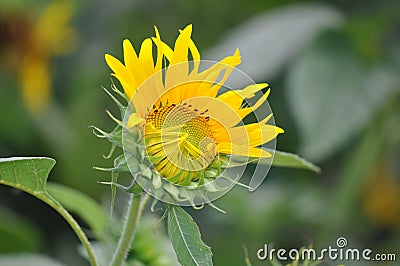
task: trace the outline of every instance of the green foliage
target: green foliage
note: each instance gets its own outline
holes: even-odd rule
[[[251,163],[271,164],[276,167],[295,168],[303,169],[313,171],[317,173],[320,173],[320,168],[312,163],[303,158],[296,154],[275,150],[266,149],[274,155],[273,159],[269,158],[266,159],[250,160]],[[235,165],[235,163],[243,163],[248,162],[249,158],[240,156],[232,156],[233,163],[231,164]]]
[[[310,5],[306,5],[299,3],[265,11],[244,22],[237,27],[229,31],[222,41],[210,49],[206,55],[209,58],[218,58],[222,54],[227,54],[239,47],[243,62],[240,64],[239,69],[250,75],[253,80],[273,79],[281,73],[286,64],[314,38],[316,34],[326,29],[337,28],[344,22],[342,13],[331,6],[318,4]],[[248,80],[244,79],[238,75],[233,75],[228,81],[237,86],[245,86]],[[273,93],[278,87],[272,86]],[[292,34],[282,34],[288,31]],[[259,59],[264,57],[264,61]]]
[[[143,216],[137,228],[136,235],[132,246],[126,259],[126,265],[133,266],[141,265],[152,266],[160,266],[179,265],[174,251],[166,232],[164,224],[160,223],[159,218],[155,215],[146,213]],[[122,223],[123,219],[114,215],[109,222],[109,229],[104,234],[101,240],[93,243],[93,247],[98,258],[100,265],[109,265],[122,230]]]
[[[213,265],[212,258],[212,253],[210,247],[206,246],[201,239],[199,228],[190,215],[179,206],[170,206],[168,209],[168,234],[177,255],[179,261],[182,265],[189,266],[195,266],[200,265],[209,266]]]
[[[0,184],[11,186],[25,191],[26,192],[39,198],[45,198],[51,201],[53,200],[46,190],[46,183],[48,175],[55,164],[55,160],[48,158],[36,158],[32,157],[20,158],[0,158]]]
[[[362,66],[361,62],[344,34],[340,32],[329,31],[322,34],[313,42],[291,67],[287,78],[288,94],[291,109],[300,130],[301,144],[301,153],[316,161],[321,161],[327,158],[356,136],[367,124],[370,118],[380,107],[394,89],[398,80],[398,75],[391,75],[390,71],[383,71],[382,66],[373,68],[369,70]]]
[[[36,197],[49,205],[57,211],[61,215],[62,215],[71,226],[85,247],[93,266],[97,265],[96,258],[95,258],[89,242],[85,234],[73,218],[63,207],[63,206],[48,193],[46,187],[46,183],[48,175],[55,164],[55,160],[50,158],[40,157],[37,158],[33,157],[18,157],[14,158],[0,158],[0,184],[7,185],[24,191]]]
[[[365,93],[365,87],[362,87],[363,76],[360,63],[354,55],[345,38],[338,33],[328,32],[319,37],[293,65],[288,77],[288,96],[293,113],[300,130],[302,141],[302,150],[305,155],[313,159],[322,160],[330,155],[334,150],[344,144],[365,125],[369,103]]]
[[[147,214],[142,217],[141,222],[138,227],[134,243],[131,249],[131,254],[126,261],[129,265],[132,261],[140,261],[143,265],[154,266],[177,265],[179,264],[174,251],[163,224],[161,224],[158,217],[153,215]]]
[[[277,167],[296,168],[310,170],[315,172],[318,173],[320,172],[320,168],[312,163],[303,158],[302,158],[296,154],[279,151],[275,151],[274,158],[272,164],[272,165]]]
[[[108,220],[104,212],[104,211],[98,203],[88,196],[74,189],[55,183],[47,182],[47,188],[48,192],[56,199],[67,209],[71,212],[75,213],[79,216],[86,222],[90,229],[97,233],[101,233],[105,231],[108,224]]]
[[[53,180],[78,189],[96,199],[103,199],[109,188],[95,183],[105,178],[103,174],[92,170],[92,165],[104,165],[100,155],[109,147],[90,135],[86,126],[96,124],[110,130],[112,126],[104,117],[104,108],[110,108],[115,115],[119,110],[98,90],[100,84],[109,84],[108,71],[101,55],[104,51],[121,54],[120,39],[126,37],[137,43],[153,32],[152,25],[158,25],[169,45],[177,33],[177,28],[193,22],[195,29],[193,37],[201,50],[204,59],[218,58],[223,54],[231,53],[238,47],[241,51],[243,62],[239,67],[258,81],[266,81],[271,84],[273,96],[270,101],[277,119],[286,132],[278,140],[279,148],[301,154],[324,167],[322,174],[316,177],[308,172],[274,168],[266,183],[251,195],[240,187],[231,191],[228,197],[221,198],[218,205],[229,211],[227,215],[212,215],[206,207],[194,218],[200,226],[208,226],[202,233],[214,250],[213,260],[218,265],[236,265],[244,259],[239,245],[247,243],[251,259],[261,242],[277,243],[286,246],[298,246],[302,240],[311,238],[317,245],[330,244],[338,232],[349,235],[355,245],[370,244],[375,250],[394,251],[399,244],[399,220],[393,220],[391,228],[365,212],[365,198],[387,200],[387,191],[377,192],[383,176],[378,175],[372,190],[365,190],[363,184],[369,180],[370,168],[376,168],[380,161],[390,166],[398,188],[399,109],[387,105],[399,106],[399,69],[398,1],[353,2],[337,0],[323,3],[319,1],[257,1],[247,2],[235,0],[229,4],[212,0],[200,1],[155,2],[151,6],[142,1],[129,3],[75,1],[78,12],[71,24],[79,33],[81,46],[72,55],[59,59],[49,59],[53,84],[50,106],[43,114],[34,117],[26,111],[20,98],[19,69],[15,67],[22,54],[33,51],[29,45],[19,45],[36,19],[31,15],[40,13],[46,3],[37,3],[32,11],[31,1],[6,1],[0,4],[0,24],[7,31],[7,23],[25,34],[15,34],[16,39],[2,38],[0,76],[2,87],[0,91],[0,145],[1,157],[16,154],[50,154],[57,158],[58,166]],[[19,201],[12,201],[15,193],[0,193],[0,239],[8,248],[1,251],[43,252],[60,258],[54,239],[45,245],[39,234],[40,230],[20,213]],[[142,224],[147,230],[139,228],[127,265],[151,265],[161,242],[168,242],[164,234],[160,238],[146,237],[153,233],[149,222],[145,216]],[[91,230],[98,231],[104,225],[84,215],[84,208],[79,208],[67,195],[61,197],[51,191],[51,183],[48,190],[51,195],[82,218]],[[46,265],[49,260],[34,256],[7,256],[1,254],[0,265]],[[318,170],[294,155],[283,156],[277,151],[273,165]],[[114,231],[113,240],[119,236],[121,225],[114,220],[123,205],[117,198],[115,214],[109,223]],[[376,216],[394,211],[388,206],[398,206],[398,201],[374,204],[383,206]],[[47,224],[54,233],[64,235],[57,223],[50,219]],[[98,242],[106,247],[100,251],[112,254],[115,242],[109,245]],[[117,180],[115,171],[111,182],[126,184],[123,175]],[[339,31],[320,34],[321,30],[334,26]],[[8,162],[12,188],[18,184],[12,181],[13,164]],[[34,183],[25,182],[23,189],[33,191]],[[35,181],[33,170],[21,164],[18,168],[27,170]],[[158,265],[178,265],[176,261]],[[119,167],[121,156],[112,167]],[[32,214],[36,209],[30,208]]]

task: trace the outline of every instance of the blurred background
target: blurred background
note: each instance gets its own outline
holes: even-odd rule
[[[270,265],[256,258],[256,252],[266,244],[287,248],[298,248],[312,243],[317,250],[335,244],[338,237],[346,237],[350,247],[369,248],[377,252],[397,254],[397,262],[345,262],[345,265],[400,265],[400,5],[399,1],[296,1],[292,0],[274,1],[211,1],[156,0],[118,1],[28,1],[0,0],[0,157],[23,156],[48,156],[56,159],[57,163],[50,176],[50,180],[78,189],[104,205],[105,211],[109,208],[109,187],[97,183],[109,180],[109,174],[93,170],[93,166],[111,166],[113,161],[102,158],[111,149],[108,143],[94,136],[89,126],[94,125],[111,131],[114,124],[105,113],[106,109],[118,114],[115,105],[100,87],[111,87],[110,72],[104,61],[104,53],[110,53],[122,59],[122,39],[129,38],[137,49],[143,39],[154,34],[153,25],[157,25],[164,40],[171,45],[181,28],[192,22],[194,30],[193,37],[204,59],[219,60],[240,48],[243,63],[238,67],[258,82],[269,82],[272,91],[269,101],[277,122],[286,132],[278,137],[278,150],[297,153],[321,167],[321,174],[301,170],[272,168],[267,179],[259,189],[252,193],[241,187],[236,188],[214,203],[228,213],[223,215],[208,206],[200,211],[190,211],[198,223],[205,242],[212,247],[215,265],[245,265],[245,246],[253,265]],[[26,194],[1,185],[0,192],[0,256],[25,253],[43,254],[67,265],[86,265],[77,255],[78,240],[65,222],[46,205]],[[123,198],[117,208],[124,208]],[[148,262],[141,265],[157,265]],[[242,85],[237,79],[238,89]]]

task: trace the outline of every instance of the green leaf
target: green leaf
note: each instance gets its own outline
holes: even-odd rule
[[[47,194],[45,186],[48,175],[50,171],[55,165],[55,160],[50,158],[41,157],[35,158],[23,157],[17,157],[13,158],[0,158],[0,184],[3,184],[17,188],[29,193],[35,196],[42,196]]]
[[[301,153],[312,159],[324,160],[337,148],[344,144],[366,121],[365,113],[368,109],[365,100],[365,94],[361,86],[363,77],[361,65],[357,59],[346,38],[339,33],[333,32],[326,32],[318,37],[310,47],[300,56],[298,61],[293,64],[288,74],[288,96],[291,109],[300,130],[301,146]]]
[[[272,164],[273,166],[291,168],[297,168],[310,170],[315,172],[318,173],[320,172],[320,168],[312,163],[303,158],[302,158],[296,154],[285,152],[279,151],[275,151],[274,158]]]
[[[186,266],[208,266],[213,265],[211,248],[205,245],[201,238],[199,228],[190,215],[179,206],[170,206],[168,213],[168,234],[177,255],[179,263]]]
[[[266,77],[273,78],[279,75],[287,64],[312,40],[317,33],[327,28],[338,27],[343,23],[343,17],[340,11],[328,5],[323,5],[313,2],[306,5],[302,3],[298,4],[287,5],[271,9],[264,12],[261,11],[248,20],[229,31],[222,41],[208,51],[205,57],[212,58],[219,58],[221,54],[229,54],[239,46],[241,55],[245,59],[240,65],[240,70],[244,72],[256,80],[262,80]],[[248,80],[239,75],[234,71],[229,79],[229,83],[238,87],[247,85]],[[291,34],[281,34],[290,30]],[[260,60],[260,58],[266,58],[269,60]]]
[[[272,166],[278,167],[293,168],[297,168],[309,170],[319,173],[320,172],[320,168],[312,163],[303,158],[296,154],[280,151],[268,149],[264,148],[269,152],[274,155],[272,162]],[[232,158],[232,165],[237,166],[242,165],[248,163],[252,163],[271,164],[271,158],[255,159],[250,158],[243,156],[235,156],[230,157]]]
[[[107,218],[103,210],[99,204],[94,200],[85,194],[81,192],[71,188],[58,184],[49,182],[47,185],[47,189],[50,194],[55,198],[67,209],[71,212],[73,212],[80,216],[94,232],[101,233],[106,229],[108,222]]]
[[[27,266],[25,265],[34,266],[62,266],[64,265],[50,258],[40,255],[29,255],[23,254],[25,255],[14,255],[0,256],[0,265],[15,266]]]
[[[289,105],[295,120],[298,124],[301,142],[301,153],[313,160],[323,161],[354,138],[367,124],[372,114],[378,110],[398,82],[394,77],[390,77],[389,72],[381,68],[375,68],[367,70],[357,56],[347,37],[339,32],[326,32],[318,37],[310,47],[292,64],[288,74],[287,84]]]
[[[78,224],[62,205],[49,194],[46,189],[46,183],[49,173],[55,164],[55,160],[50,158],[42,157],[16,157],[12,158],[0,158],[0,184],[7,185],[24,191],[36,197],[46,203],[57,211],[70,225],[86,249],[92,265],[98,265],[94,253],[86,236]]]

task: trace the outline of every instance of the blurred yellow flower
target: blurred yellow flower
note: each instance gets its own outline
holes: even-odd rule
[[[49,67],[49,63],[48,58],[42,55],[32,52],[27,51],[22,60],[20,68],[20,79],[22,91],[22,96],[25,104],[29,111],[35,113],[39,113],[44,110],[50,99],[51,75]]]
[[[136,111],[130,117],[127,124],[131,127],[139,125],[144,134],[147,152],[158,172],[173,183],[187,184],[200,178],[215,158],[221,155],[237,155],[250,157],[263,158],[271,157],[271,153],[258,147],[272,140],[284,130],[273,125],[267,124],[272,115],[266,115],[261,122],[238,126],[242,119],[260,107],[266,100],[269,90],[251,107],[246,103],[246,99],[251,98],[269,85],[265,84],[253,84],[241,90],[230,91],[219,94],[220,90],[233,70],[241,61],[238,49],[232,56],[227,57],[200,72],[200,53],[191,38],[192,26],[190,25],[181,30],[173,49],[161,40],[159,32],[155,27],[156,36],[143,41],[138,56],[129,40],[123,41],[124,55],[124,64],[109,54],[105,55],[106,62],[112,70],[114,75],[121,83],[127,96],[131,101]],[[153,47],[157,52],[157,56],[153,58]],[[166,65],[169,61],[168,66],[163,70]]]
[[[381,225],[394,228],[398,226],[400,221],[400,183],[396,178],[395,169],[388,162],[389,161],[383,161],[375,166],[369,173],[363,186],[362,197],[363,208],[367,216],[374,222]]]
[[[43,11],[35,24],[29,41],[29,45],[23,54],[19,72],[21,81],[22,95],[24,102],[29,111],[36,114],[44,111],[51,97],[51,69],[50,71],[51,58],[56,55],[61,55],[70,52],[76,42],[76,33],[68,24],[72,16],[72,6],[71,2],[63,1],[53,1]]]
[[[18,14],[18,13],[5,14],[1,22],[3,29],[1,33],[7,40],[2,41],[1,45],[4,50],[5,60],[11,67],[16,68],[20,81],[22,98],[27,109],[34,114],[39,114],[45,110],[51,98],[52,75],[51,70],[51,60],[53,56],[62,55],[72,51],[76,45],[77,41],[77,34],[69,25],[73,12],[73,6],[71,2],[65,1],[53,1],[48,4],[36,19],[30,17],[29,13]]]

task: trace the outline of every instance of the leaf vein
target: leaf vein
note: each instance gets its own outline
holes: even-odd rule
[[[12,161],[13,165],[14,176],[15,178],[16,185],[19,185],[19,182],[17,174],[15,161]]]
[[[182,236],[185,235],[184,231],[182,231],[182,229],[177,216],[178,216],[176,212],[175,208],[172,208],[172,210],[174,213],[175,220],[176,220],[179,231],[180,232],[182,233]],[[196,265],[200,266],[197,262],[195,258],[191,252],[189,248],[188,251],[188,252],[191,258],[192,258]],[[188,247],[190,247],[190,245],[189,245],[184,237],[182,237],[182,240],[184,244]]]
[[[34,160],[32,160],[33,168],[36,181],[36,186],[35,191],[39,191],[39,179],[37,170],[36,165]]]

